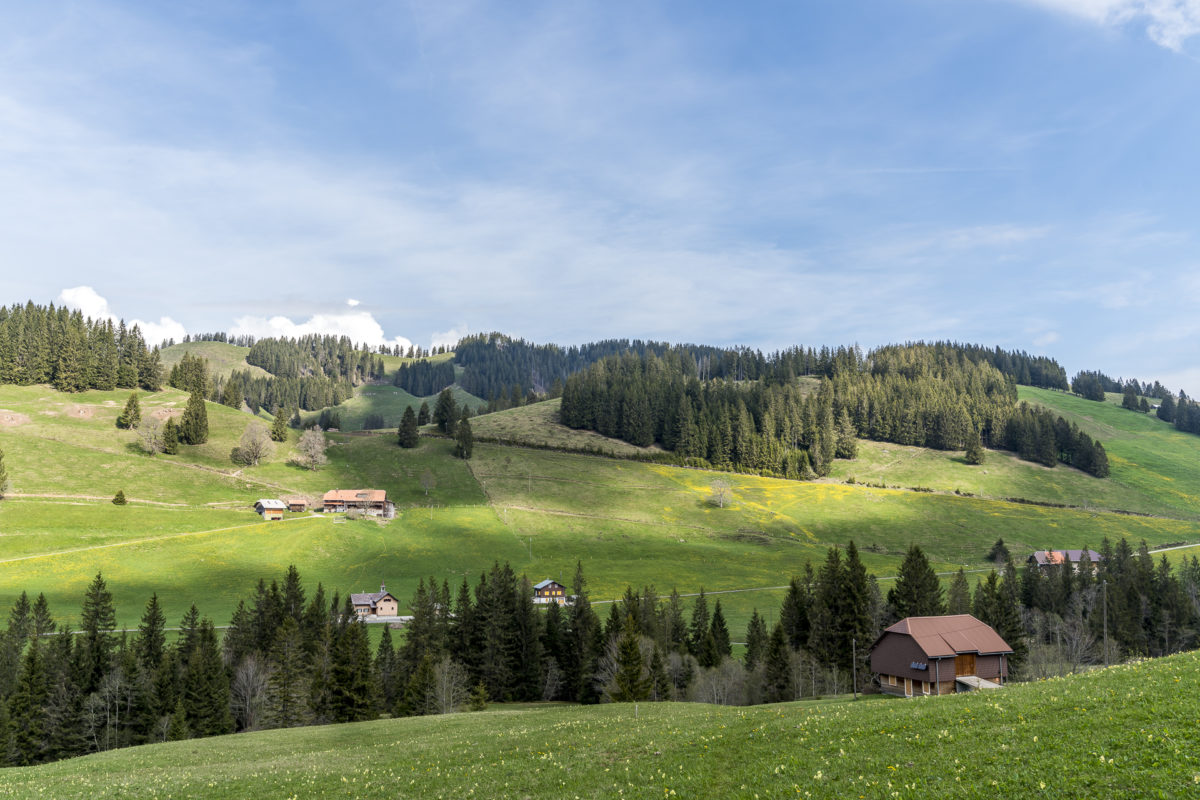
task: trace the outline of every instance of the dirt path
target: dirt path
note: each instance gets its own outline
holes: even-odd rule
[[[14,499],[29,499],[82,500],[104,502],[109,502],[113,499],[108,496],[79,495],[38,493],[10,492],[5,496]],[[185,503],[174,503],[162,501],[147,500],[133,497],[126,497],[127,502],[132,503],[145,504],[158,506],[187,508],[192,506]]]

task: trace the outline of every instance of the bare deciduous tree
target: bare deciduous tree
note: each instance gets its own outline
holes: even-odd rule
[[[297,446],[296,454],[293,459],[299,465],[311,470],[318,470],[327,463],[326,448],[326,442],[323,433],[318,430],[312,429],[304,432],[301,436]]]
[[[153,456],[164,451],[164,442],[162,425],[157,419],[149,418],[142,421],[137,430],[140,445],[144,451]]]
[[[232,711],[241,730],[255,730],[260,726],[266,701],[271,669],[252,653],[245,657],[237,667],[230,686]]]
[[[453,713],[466,703],[469,694],[468,689],[469,677],[465,668],[457,661],[445,655],[433,668],[433,682],[430,688],[430,695],[427,699],[429,707],[436,713],[441,714]]]
[[[692,698],[700,702],[724,705],[741,705],[745,703],[745,671],[741,662],[731,658],[726,658],[718,666],[700,670],[691,688]]]
[[[270,437],[268,429],[262,422],[253,421],[248,424],[239,441],[239,445],[235,450],[234,461],[256,467],[261,461],[270,457],[274,450],[274,445]]]
[[[432,472],[427,468],[422,473],[420,477],[420,484],[424,491],[426,496],[428,496],[431,490],[436,488],[436,480]]]
[[[710,485],[711,493],[710,498],[710,502],[720,508],[724,508],[731,500],[732,496],[731,485],[726,479],[715,479]]]

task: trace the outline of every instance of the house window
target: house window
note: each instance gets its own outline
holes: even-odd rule
[[[888,680],[888,684],[891,686],[897,686],[897,677],[892,675],[887,676]]]

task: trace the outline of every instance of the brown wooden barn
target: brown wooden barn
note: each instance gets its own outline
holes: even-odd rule
[[[887,628],[871,647],[871,668],[879,677],[882,690],[886,693],[903,696],[947,694],[983,688],[998,688],[1006,681],[1008,671],[1007,658],[1013,651],[994,629],[971,615],[948,615],[932,617],[909,617]]]
[[[368,514],[379,515],[389,519],[394,517],[394,504],[386,499],[386,491],[369,489],[361,490],[338,490],[334,489],[325,493],[323,497],[323,511],[328,512],[345,512],[356,509]]]

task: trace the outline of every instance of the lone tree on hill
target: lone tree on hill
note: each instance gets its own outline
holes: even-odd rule
[[[711,492],[710,499],[711,503],[719,508],[724,508],[731,500],[731,485],[726,479],[716,479],[710,484]]]
[[[274,447],[265,425],[257,420],[249,423],[240,438],[238,447],[234,448],[231,459],[235,462],[252,466],[257,466],[262,460],[270,457],[273,452]]]
[[[326,442],[323,433],[314,429],[309,429],[302,434],[298,443],[295,461],[305,468],[312,470],[318,470],[327,463],[326,448]]]
[[[208,424],[207,413],[204,396],[198,392],[193,392],[190,396],[181,421],[179,438],[181,442],[191,445],[197,445],[206,443],[208,439]]]
[[[285,410],[278,407],[275,411],[274,417],[270,431],[270,437],[272,441],[279,442],[283,442],[287,441],[288,435],[288,424],[287,426],[288,415]]]
[[[127,504],[127,500],[122,490],[118,490],[118,491],[111,501],[114,505],[122,506]]]
[[[419,442],[419,431],[417,417],[410,405],[405,410],[398,428],[398,443],[400,447],[409,448],[414,448],[418,446]]]
[[[432,472],[427,468],[422,473],[420,479],[420,484],[424,491],[426,496],[428,496],[431,490],[436,488],[436,479]]]
[[[180,430],[173,417],[168,417],[162,432],[162,451],[164,454],[173,455],[178,453],[180,440]]]
[[[141,416],[140,405],[137,392],[131,393],[123,410],[116,420],[116,424],[118,428],[127,429],[135,428],[140,424]]]

